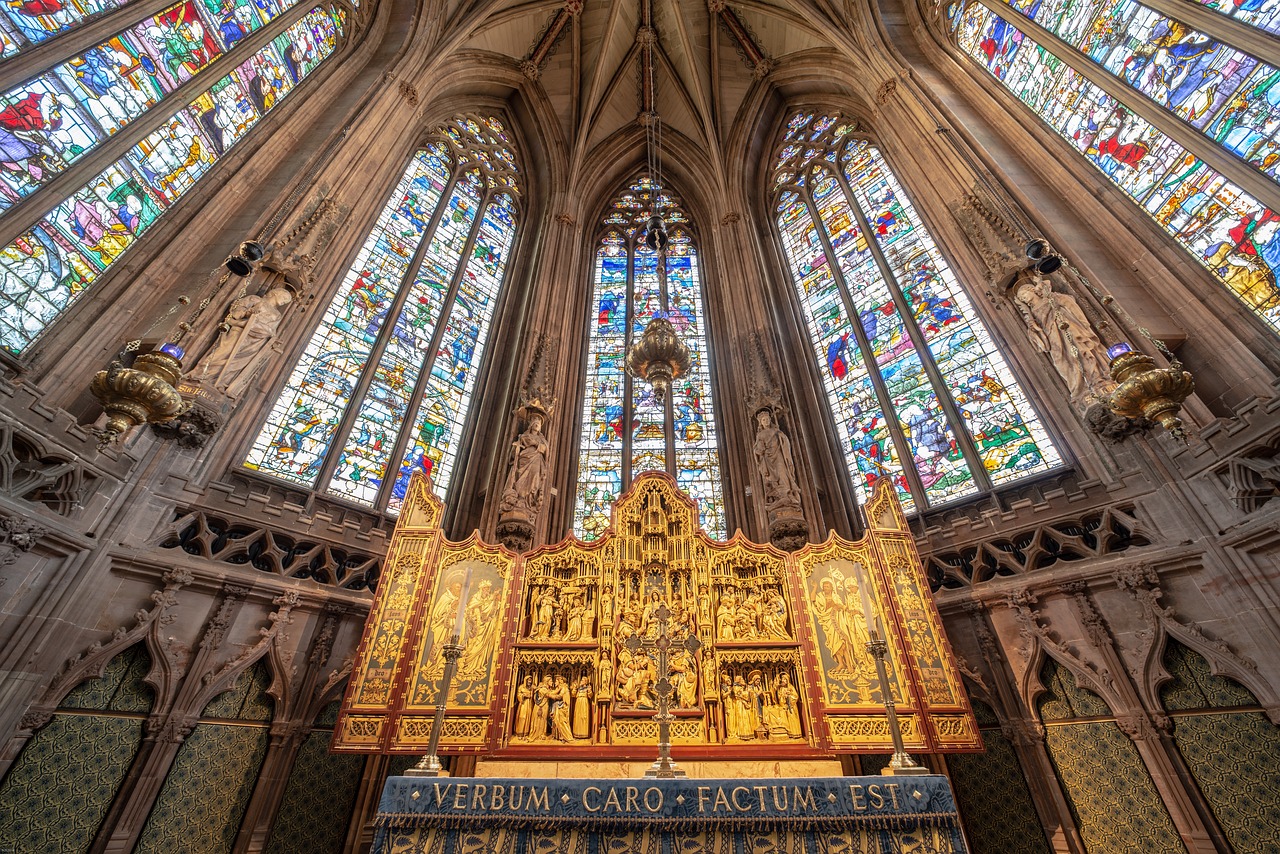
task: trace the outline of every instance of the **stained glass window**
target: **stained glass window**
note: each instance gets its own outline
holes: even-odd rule
[[[0,95],[0,146],[5,154],[0,168],[0,212],[30,194],[197,75],[243,38],[294,5],[296,0],[262,2],[259,6],[244,0],[184,0],[125,28],[119,33]],[[275,59],[280,67],[279,77],[241,75],[253,103],[238,111],[264,113],[284,86],[296,83],[277,60],[291,58],[314,42],[305,26],[298,35],[304,40],[295,47],[288,43],[275,49],[288,51]],[[276,65],[258,56],[249,61],[264,70]]]
[[[646,176],[632,182],[610,205],[595,257],[574,531],[581,539],[595,540],[609,524],[612,503],[642,471],[666,471],[698,502],[702,527],[713,537],[725,536],[721,476],[709,371],[709,360],[698,252],[679,198],[666,189],[656,189]],[[659,403],[648,384],[627,376],[624,365],[626,350],[655,316],[666,316],[692,353],[692,369],[674,383],[668,398]],[[670,243],[661,257],[644,244],[644,226],[656,207],[668,225]],[[668,303],[664,307],[660,277],[665,279]]]
[[[905,507],[914,510],[961,498],[1060,465],[1060,458],[1038,418],[900,184],[874,146],[855,135],[853,125],[837,113],[800,112],[791,118],[774,163],[773,186],[775,217],[848,466],[860,499],[867,500],[871,479],[890,476]]]
[[[950,17],[958,46],[1085,157],[1273,330],[1280,331],[1280,295],[1275,278],[1280,267],[1280,213],[1204,162],[1201,152],[1218,145],[1275,181],[1280,175],[1280,70],[1131,1],[1084,5],[1071,14],[1057,1],[1024,13],[1089,57],[1077,57],[1083,68],[1094,62],[1165,109],[1145,118],[1111,96],[1071,64],[980,3],[954,7]],[[1178,135],[1191,151],[1168,134],[1181,119],[1200,133]]]
[[[415,155],[374,225],[250,450],[245,467],[361,504],[397,512],[415,469],[430,474],[437,493],[447,495],[491,321],[515,237],[519,189],[512,143],[499,119],[461,116],[437,128],[430,143]]]
[[[233,145],[296,86],[304,75],[335,51],[341,34],[341,14],[330,7],[316,7],[228,74],[212,82],[209,89],[175,110],[158,128],[140,139],[127,153],[58,204],[0,252],[0,346],[19,355],[92,284]],[[279,43],[294,50],[305,40],[312,54],[310,68],[298,67],[295,73]],[[15,201],[13,174],[6,172],[0,184],[0,194],[8,194],[2,208]],[[15,136],[0,125],[0,145]],[[55,157],[41,155],[40,163],[54,163]],[[35,137],[23,135],[24,147]],[[38,146],[46,154],[55,147]],[[74,111],[73,101],[64,109]]]

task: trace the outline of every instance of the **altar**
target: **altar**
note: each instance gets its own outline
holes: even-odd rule
[[[886,854],[911,851],[954,854],[966,852],[954,801],[945,776],[892,777],[866,776],[750,779],[581,779],[394,777],[386,782],[375,822],[374,854],[554,854],[738,854],[742,852],[775,852],[779,854]]]

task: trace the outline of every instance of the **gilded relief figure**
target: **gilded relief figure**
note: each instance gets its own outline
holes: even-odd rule
[[[722,593],[717,610],[716,622],[718,639],[722,641],[737,641],[737,627],[738,623],[734,594],[726,591]]]
[[[612,699],[614,690],[614,672],[608,651],[601,652],[598,673],[598,697],[603,700]]]
[[[564,637],[565,642],[576,642],[583,639],[583,619],[586,609],[580,596],[574,596],[569,604],[567,628]]]
[[[800,722],[799,701],[799,693],[792,683],[788,672],[782,671],[778,678],[779,682],[776,693],[779,722],[788,737],[795,738],[800,738],[802,734]]]
[[[715,662],[713,656],[708,652],[704,651],[701,668],[704,697],[708,699],[713,699],[718,697]]]
[[[424,675],[436,675],[442,673],[444,665],[443,648],[451,637],[454,626],[463,584],[463,571],[454,571],[445,578],[444,587],[432,609],[429,622],[431,641],[431,646],[421,670]]]
[[[711,612],[711,603],[708,589],[705,585],[699,586],[698,605],[698,625],[710,627],[712,625]]]
[[[697,681],[698,675],[697,666],[692,653],[687,649],[681,647],[673,654],[669,665],[671,673],[670,678],[673,685],[675,703],[675,707],[681,709],[696,709]]]
[[[746,682],[742,676],[738,675],[734,678],[732,690],[732,704],[734,711],[734,733],[740,740],[752,740],[756,738],[757,723],[756,716]]]
[[[570,712],[571,694],[570,689],[563,675],[556,675],[549,695],[551,706],[551,735],[555,740],[567,742],[572,741],[574,737],[570,720]]]
[[[832,676],[856,677],[861,674],[859,650],[855,645],[855,638],[848,630],[852,622],[846,614],[848,604],[841,599],[834,580],[828,576],[819,581],[813,599],[813,610],[814,618],[823,634],[827,649],[835,665]],[[865,620],[862,625],[865,633]]]
[[[769,699],[767,691],[763,681],[763,674],[757,669],[749,673],[747,685],[747,696],[756,730],[756,734],[767,737],[768,731],[765,712]]]
[[[614,599],[612,586],[606,586],[598,599],[599,621],[602,629],[608,628],[612,628],[614,623]]]
[[[553,691],[553,687],[550,674],[545,674],[538,686],[534,696],[533,717],[531,729],[529,735],[531,739],[540,740],[546,737],[549,731],[550,715],[550,707]]]
[[[785,602],[780,592],[776,589],[770,589],[766,595],[766,600],[762,607],[762,627],[764,637],[771,639],[790,639],[790,634],[787,627],[787,611]]]
[[[532,630],[530,636],[534,639],[549,639],[551,635],[554,616],[558,605],[555,589],[547,585],[535,599]]]
[[[534,711],[534,697],[536,690],[533,675],[527,675],[517,690],[517,711],[513,733],[517,737],[529,737],[532,728]]]
[[[589,675],[584,674],[580,679],[575,690],[573,713],[572,733],[575,739],[589,739],[591,735],[591,719],[592,693],[591,680]]]

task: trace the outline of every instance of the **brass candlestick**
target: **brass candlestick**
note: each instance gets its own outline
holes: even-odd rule
[[[446,710],[448,692],[456,672],[457,663],[463,649],[459,634],[454,634],[443,647],[445,665],[438,689],[438,699],[429,738],[428,752],[419,763],[405,771],[405,776],[421,776],[428,777],[443,776],[444,770],[440,759],[437,754]]]
[[[896,706],[890,687],[885,660],[888,644],[873,631],[865,648],[874,658],[888,720],[894,751],[889,764],[881,773],[888,776],[927,775],[931,773],[928,769],[917,764],[913,758],[906,752],[900,725],[896,712]]]

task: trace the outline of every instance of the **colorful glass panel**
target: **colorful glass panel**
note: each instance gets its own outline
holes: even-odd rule
[[[458,285],[457,292],[410,435],[408,451],[402,461],[390,501],[390,509],[398,510],[406,494],[411,474],[418,466],[426,469],[442,484],[450,483],[460,445],[460,433],[467,418],[505,268],[515,237],[514,199],[503,193],[489,203],[480,222],[480,228]]]
[[[43,42],[54,36],[72,29],[90,18],[126,5],[130,0],[53,0],[10,0],[6,8],[0,11],[0,36],[3,42],[3,51],[0,55],[6,58],[15,54],[26,47]]]
[[[248,455],[244,466],[305,485],[314,484],[334,433],[349,402],[421,240],[426,232],[430,211],[434,211],[453,162],[438,149],[419,152],[400,181],[322,319]],[[372,444],[393,442],[395,438],[372,434],[366,438]]]
[[[1064,40],[1120,80],[1210,137],[1272,178],[1280,177],[1280,71],[1251,56],[1133,0],[1097,0],[1076,6],[1057,0],[1045,4],[1011,0],[1010,6]],[[1116,146],[1148,144],[1144,137],[1133,135],[1107,144]]]
[[[1280,215],[1213,170],[1007,22],[975,3],[960,16],[956,36],[958,45],[1072,145],[1224,284],[1241,302],[1275,330],[1280,332],[1280,294],[1275,281],[1280,264]],[[1232,139],[1228,130],[1222,140]]]
[[[516,232],[516,174],[510,144],[497,120],[460,116],[436,129],[436,141],[417,154],[378,219],[244,462],[246,467],[312,487],[331,459],[332,472],[323,486],[328,493],[358,503],[398,511],[414,470],[430,473],[437,493],[447,493],[494,311]],[[388,471],[399,459],[393,484],[385,485]],[[310,26],[306,30],[318,39],[325,37],[322,29]],[[344,431],[338,444],[331,442],[340,428]],[[300,40],[298,58],[306,53]]]
[[[145,113],[179,85],[191,79],[250,32],[264,25],[294,3],[261,2],[258,6],[246,0],[186,0],[144,20],[0,96],[0,211],[31,193],[102,142]],[[249,113],[264,114],[301,76],[290,79],[274,49],[261,51],[247,61],[238,74],[250,97],[232,111],[242,115],[233,124],[242,124]],[[313,60],[300,73],[306,74],[333,49],[317,43],[310,29],[324,20],[330,30],[336,26],[332,12],[318,8],[281,35],[313,46]],[[227,89],[226,78],[211,89]],[[212,128],[205,129],[212,136],[221,135]],[[231,120],[227,106],[222,117]]]
[[[214,83],[209,91],[197,97],[191,105],[173,114],[159,128],[139,141],[128,153],[66,199],[0,253],[5,270],[4,292],[0,296],[0,345],[18,355],[103,272],[115,262],[157,218],[204,174],[213,163],[264,114],[250,94],[255,82],[250,69],[281,65],[274,47],[267,45],[237,70]],[[0,189],[5,207],[17,197],[7,173]],[[333,10],[317,7],[306,17],[323,16],[335,21]],[[269,110],[288,89],[260,103]],[[8,150],[5,134],[0,129],[0,146]],[[337,43],[326,46],[326,56]]]
[[[970,467],[969,458],[980,458],[991,484],[998,485],[1024,475],[1043,472],[1061,463],[1058,453],[902,189],[877,150],[865,141],[849,138],[853,128],[835,115],[803,114],[805,122],[791,121],[775,162],[776,220],[858,499],[868,499],[870,480],[887,474],[908,510],[974,495],[983,485]],[[915,474],[924,493],[916,495],[910,474]],[[869,354],[859,347],[860,338],[870,343]]]
[[[699,503],[701,525],[711,537],[724,537],[724,504],[710,380],[709,361],[698,258],[679,199],[668,190],[657,188],[644,176],[623,189],[608,208],[603,221],[609,229],[596,252],[579,454],[579,483],[575,506],[573,533],[586,540],[595,540],[609,524],[611,505],[630,479],[646,471],[667,471]],[[627,345],[641,336],[650,320],[665,315],[691,351],[691,371],[674,383],[667,400],[659,402],[648,384],[625,376],[624,365]],[[664,262],[643,241],[645,224],[654,210],[660,210],[671,235]],[[667,298],[665,309],[662,302],[662,283],[665,278]]]

